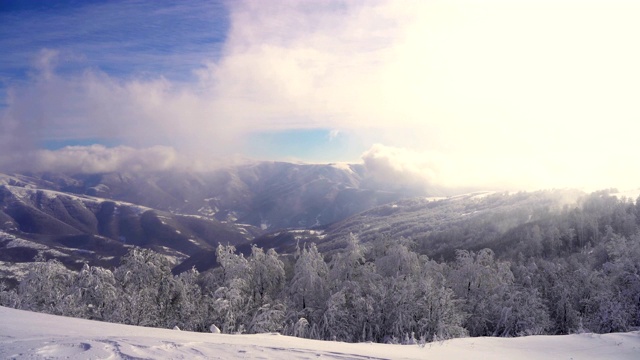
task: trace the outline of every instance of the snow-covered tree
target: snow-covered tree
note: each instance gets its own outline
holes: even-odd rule
[[[614,235],[609,238],[605,248],[607,260],[600,269],[593,271],[589,274],[590,296],[583,299],[586,315],[584,321],[588,330],[599,332],[627,331],[631,328],[640,325],[640,260],[640,235],[635,235],[629,239],[623,236]]]
[[[279,298],[280,293],[284,287],[285,278],[284,263],[279,260],[277,252],[273,249],[269,249],[265,254],[264,250],[254,245],[252,248],[252,252],[248,260],[249,270],[248,275],[250,279],[249,285],[251,289],[253,300],[258,306],[270,303]]]
[[[115,270],[114,275],[118,285],[121,289],[123,294],[118,307],[114,312],[114,317],[119,322],[135,325],[148,326],[166,326],[163,321],[170,305],[173,288],[173,279],[170,264],[165,257],[149,249],[134,248],[123,258],[120,266]]]
[[[199,273],[194,267],[190,270],[173,277],[173,293],[171,297],[171,303],[164,322],[166,327],[178,326],[181,330],[198,331],[206,331],[210,325],[210,320],[207,315],[207,309],[204,303],[200,286],[197,284]]]
[[[92,267],[85,264],[77,276],[72,286],[72,291],[79,295],[79,306],[82,307],[82,316],[86,318],[92,319],[109,321],[111,318],[122,295],[116,285],[116,281],[112,272],[106,269],[99,267]]]
[[[507,294],[504,300],[500,314],[493,333],[494,336],[513,336],[536,335],[545,334],[551,325],[548,310],[537,290],[533,288],[526,288],[517,286],[513,286]]]
[[[219,326],[222,332],[227,333],[244,332],[251,315],[249,313],[251,306],[251,289],[250,268],[247,259],[241,254],[236,254],[234,245],[219,245],[216,253],[218,262],[222,273],[220,286],[214,291],[213,298],[214,323]]]
[[[283,303],[278,301],[272,304],[268,303],[264,304],[254,311],[253,316],[247,326],[248,331],[254,333],[280,332],[283,329],[286,312],[286,307]]]
[[[452,290],[447,286],[443,273],[445,268],[430,260],[425,256],[421,257],[409,249],[407,241],[387,242],[383,253],[379,253],[376,262],[378,272],[385,276],[384,283],[385,294],[381,310],[381,325],[383,332],[379,340],[397,342],[412,341],[416,336],[428,342],[435,338],[442,339],[463,336],[467,334],[462,325],[465,317],[462,311],[460,301],[456,299]]]
[[[2,281],[0,281],[0,306],[15,308],[19,308],[21,300],[15,289],[11,289]]]
[[[450,282],[456,296],[464,301],[464,310],[468,315],[465,325],[471,336],[481,336],[494,335],[497,324],[501,316],[506,295],[509,291],[514,279],[508,263],[496,260],[493,251],[489,249],[483,249],[476,253],[464,250],[457,251],[456,263],[450,275]]]
[[[350,234],[347,240],[347,246],[343,251],[333,256],[330,265],[329,277],[331,290],[334,291],[340,288],[345,281],[358,281],[362,279],[364,267],[363,267],[366,262],[365,257],[365,248],[360,242],[356,235]]]
[[[247,275],[249,278],[249,287],[251,290],[251,298],[249,303],[248,314],[250,319],[247,325],[247,331],[254,333],[282,331],[284,324],[284,319],[286,311],[286,307],[284,302],[281,297],[285,282],[285,272],[283,263],[278,257],[278,253],[273,249],[269,249],[265,254],[264,250],[254,245],[252,248],[252,253],[248,259],[249,271]]]
[[[409,243],[406,239],[402,238],[395,240],[384,238],[378,241],[375,251],[373,255],[376,266],[377,272],[384,277],[401,276],[409,276],[417,274],[420,270],[421,263],[418,254],[409,249]]]
[[[330,264],[329,269],[330,288],[332,293],[327,302],[326,309],[324,314],[322,328],[327,338],[353,342],[373,340],[376,325],[377,313],[377,307],[382,298],[381,277],[377,274],[374,263],[367,263],[365,259],[365,250],[356,237],[350,234],[346,249],[342,252],[335,255]]]
[[[416,314],[414,315],[417,320],[417,328],[414,332],[421,338],[427,341],[453,338],[466,336],[468,333],[463,325],[467,315],[463,312],[461,301],[455,298],[454,292],[451,288],[447,287],[441,273],[433,273],[429,263],[424,265],[423,269],[422,276],[415,278],[417,294],[416,295]]]
[[[321,319],[322,313],[328,297],[328,266],[314,243],[303,247],[297,260],[294,267],[294,274],[288,287],[293,310],[296,312],[293,320],[296,324],[300,318],[305,318],[306,323],[318,323]]]
[[[78,297],[76,293],[71,292],[71,284],[75,281],[76,274],[66,268],[63,264],[56,260],[52,259],[48,261],[38,261],[33,264],[31,269],[25,279],[21,282],[18,290],[21,300],[21,307],[24,309],[49,313],[58,315],[79,316],[77,307]]]

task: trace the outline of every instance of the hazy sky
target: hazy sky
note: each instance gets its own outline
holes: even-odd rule
[[[141,168],[163,168],[183,164],[196,168],[207,167],[222,158],[237,157],[320,162],[341,161],[362,162],[387,178],[447,186],[475,185],[496,188],[541,188],[575,186],[589,189],[607,187],[640,188],[640,120],[640,2],[607,0],[365,1],[33,1],[2,1],[0,10],[0,169],[30,168],[38,170],[107,171],[134,164]]]

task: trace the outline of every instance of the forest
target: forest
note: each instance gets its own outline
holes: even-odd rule
[[[600,191],[582,197],[576,204],[542,214],[497,236],[491,231],[474,233],[477,243],[490,245],[480,249],[471,246],[455,248],[453,257],[429,258],[422,242],[410,238],[381,235],[363,242],[358,234],[346,234],[342,250],[323,255],[314,243],[301,243],[293,254],[279,254],[273,249],[264,249],[254,246],[246,257],[230,245],[219,245],[216,251],[218,268],[200,273],[194,269],[173,276],[168,258],[149,249],[132,248],[117,267],[110,269],[85,265],[79,273],[69,270],[56,260],[40,258],[16,289],[0,283],[0,305],[67,316],[136,325],[208,332],[212,323],[225,333],[253,333],[274,332],[306,338],[355,342],[413,343],[468,336],[512,336],[627,331],[640,327],[640,201],[612,196],[610,191]],[[462,221],[429,235],[441,242],[453,237],[462,236],[479,226]]]

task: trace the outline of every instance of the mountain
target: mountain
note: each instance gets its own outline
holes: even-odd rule
[[[273,248],[281,254],[292,253],[306,242],[314,242],[322,252],[329,255],[343,247],[350,235],[356,235],[364,244],[380,239],[407,239],[417,252],[436,258],[453,259],[456,249],[478,250],[488,246],[498,252],[516,249],[513,240],[529,237],[535,224],[547,222],[562,210],[567,216],[566,205],[574,206],[586,193],[569,189],[518,193],[478,192],[446,197],[386,190],[384,185],[373,180],[363,165],[328,164],[297,164],[278,162],[257,162],[219,169],[205,173],[184,171],[71,174],[52,173],[0,174],[0,277],[15,277],[24,272],[24,265],[41,256],[60,259],[68,267],[77,269],[84,263],[107,267],[117,265],[120,258],[132,245],[150,248],[171,258],[175,274],[196,267],[200,272],[216,266],[215,251],[218,244],[233,244],[241,253],[250,254],[252,244],[264,248]]]
[[[195,254],[213,250],[220,243],[240,244],[249,242],[260,231],[250,226],[228,223],[193,215],[175,214],[129,203],[84,195],[76,195],[49,190],[9,185],[1,185],[0,193],[0,261],[15,263],[34,261],[37,255],[47,258],[57,258],[70,268],[80,268],[84,262],[107,267],[115,266],[132,245],[153,249],[172,258],[175,264]]]
[[[72,175],[49,173],[0,176],[0,184],[45,189],[79,195],[84,195],[126,202],[172,213],[199,215],[220,220],[249,224],[267,230],[294,227],[307,227],[329,224],[371,207],[397,200],[408,195],[394,191],[387,191],[371,182],[363,165],[336,165],[295,164],[280,162],[257,162],[203,173],[183,171],[91,174],[80,174]]]
[[[349,235],[356,235],[362,243],[369,243],[381,239],[407,239],[414,246],[416,251],[434,258],[453,259],[456,249],[479,250],[488,246],[498,251],[505,246],[505,239],[520,227],[540,221],[556,215],[568,204],[577,204],[578,199],[586,195],[580,191],[569,189],[514,193],[498,192],[478,192],[448,197],[414,197],[370,208],[329,225],[312,229],[287,229],[262,235],[252,242],[260,246],[273,247],[279,252],[291,252],[296,246],[313,241],[323,253],[329,254],[344,247]]]
[[[0,259],[5,267],[34,260],[37,255],[59,259],[70,268],[78,268],[85,262],[95,265],[113,266],[131,245],[150,248],[169,256],[180,271],[196,266],[203,271],[215,264],[215,248],[219,243],[236,245],[245,252],[250,251],[250,241],[261,234],[291,228],[303,229],[331,224],[368,209],[406,197],[406,193],[388,191],[372,186],[364,166],[335,164],[321,165],[297,164],[278,162],[257,162],[203,173],[182,171],[81,174],[46,173],[0,174]]]

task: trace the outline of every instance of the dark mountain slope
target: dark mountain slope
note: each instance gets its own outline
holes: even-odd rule
[[[173,258],[175,264],[199,252],[212,250],[220,243],[238,244],[247,243],[258,231],[249,226],[222,223],[216,220],[195,216],[178,215],[128,203],[81,195],[74,195],[56,191],[0,184],[0,241],[1,261],[24,262],[34,261],[35,256],[39,254],[48,258],[58,258],[70,267],[75,268],[87,262],[93,265],[117,264],[119,257],[127,252],[127,248],[133,245],[154,249]]]

